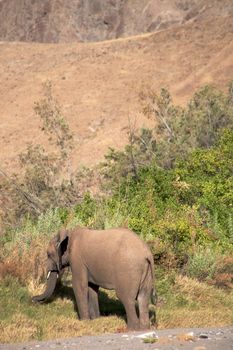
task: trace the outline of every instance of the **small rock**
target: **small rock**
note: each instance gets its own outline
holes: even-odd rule
[[[208,339],[208,335],[206,334],[200,334],[199,337],[201,339]]]
[[[222,331],[219,331],[215,334],[217,335],[221,335],[225,332]]]
[[[155,332],[147,332],[149,333],[144,333],[136,336],[134,337],[144,339],[147,338],[158,338],[158,337]]]
[[[179,334],[176,336],[178,340],[183,341],[195,341],[194,332],[190,332],[183,334]]]
[[[194,347],[193,350],[207,350],[206,347],[202,346],[196,346],[198,347]]]
[[[193,337],[194,336],[194,332],[188,332],[187,334],[188,336],[192,336]]]

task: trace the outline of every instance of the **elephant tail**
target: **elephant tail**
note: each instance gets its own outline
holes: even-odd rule
[[[148,257],[148,262],[150,267],[150,271],[152,279],[152,283],[151,298],[151,303],[154,305],[156,305],[158,297],[157,298],[157,294],[155,286],[154,268],[154,263],[152,255],[149,259]]]
[[[153,285],[153,288],[151,292],[151,301],[153,305],[156,305],[158,297],[157,298],[157,293],[155,288]]]

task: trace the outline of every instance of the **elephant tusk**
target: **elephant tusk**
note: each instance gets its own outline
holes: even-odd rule
[[[47,277],[46,276],[47,280],[49,279],[51,272],[57,272],[53,270],[50,270],[49,272],[48,270]],[[58,271],[57,274],[57,280],[59,276],[59,275]]]

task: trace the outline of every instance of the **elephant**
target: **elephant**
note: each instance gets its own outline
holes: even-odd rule
[[[69,230],[61,230],[49,243],[47,251],[47,282],[45,292],[32,298],[33,302],[44,302],[51,297],[55,289],[59,275],[60,275],[65,267],[70,266],[72,275],[72,284],[78,309],[79,319],[93,319],[100,316],[98,296],[99,287],[110,290],[113,289],[125,308],[127,320],[127,329],[132,330],[147,329],[150,327],[149,314],[149,301],[156,304],[156,293],[154,285],[154,264],[153,257],[149,248],[145,242],[141,240],[137,234],[130,230],[125,228],[119,228],[102,230],[98,230],[76,227],[75,229]],[[138,302],[139,316],[136,310],[136,301]]]

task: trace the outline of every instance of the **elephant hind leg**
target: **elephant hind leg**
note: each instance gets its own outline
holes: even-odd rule
[[[119,292],[119,290],[116,290],[117,295],[123,304],[126,312],[127,322],[127,328],[130,330],[138,330],[139,328],[139,319],[137,315],[136,310],[135,299],[130,297],[124,293]]]
[[[149,300],[151,295],[152,287],[153,279],[152,281],[151,269],[149,263],[145,266],[145,269],[142,280],[137,298],[138,302],[139,309],[139,313],[140,329],[149,329],[150,327],[149,314]]]
[[[134,300],[130,301],[129,300],[125,301],[122,301],[126,311],[127,321],[127,328],[130,330],[137,330],[140,328],[139,325],[139,320],[136,311],[135,302]]]
[[[140,329],[148,329],[150,328],[149,313],[149,305],[148,294],[143,291],[140,291],[138,297],[139,315]]]
[[[100,316],[99,305],[98,296],[99,286],[95,285],[96,284],[89,283],[88,288],[88,296],[89,314],[91,319],[94,319],[99,317]]]

